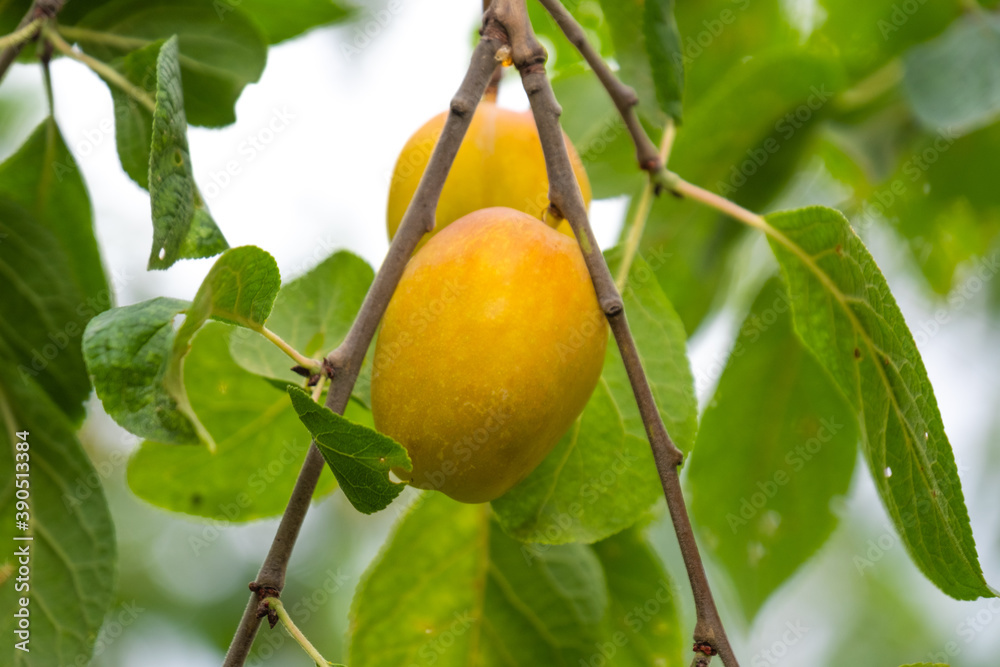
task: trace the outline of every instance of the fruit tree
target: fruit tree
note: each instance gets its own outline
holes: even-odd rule
[[[0,4],[0,529],[1,665],[348,664],[352,667],[513,666],[994,665],[998,642],[996,447],[983,446],[996,431],[1000,241],[1000,19],[995,0],[496,0],[441,3],[394,0],[10,0]],[[402,95],[369,75],[375,61],[394,82],[418,81]],[[255,130],[245,125],[248,112],[271,108]],[[312,219],[329,234],[322,244],[306,231]],[[144,278],[121,277],[139,255]],[[451,98],[427,93],[445,78]]]

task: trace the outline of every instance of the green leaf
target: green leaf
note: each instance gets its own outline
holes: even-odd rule
[[[591,546],[603,567],[609,591],[610,603],[606,626],[612,641],[617,648],[614,665],[649,665],[666,667],[686,664],[681,657],[687,640],[678,613],[677,588],[664,571],[658,557],[638,529],[632,528]],[[610,653],[607,644],[602,644],[603,654]]]
[[[244,11],[258,24],[265,36],[268,44],[275,44],[297,36],[313,28],[343,21],[355,15],[353,8],[332,0],[286,0],[278,4],[270,0],[242,0],[238,2],[220,2],[215,5],[221,19],[225,20],[236,7]]]
[[[390,469],[412,470],[412,464],[403,446],[373,429],[355,423],[317,403],[302,389],[289,385],[288,390],[292,404],[302,423],[307,427],[349,501],[362,513],[371,514],[387,507],[405,488],[405,484],[392,482],[389,477]]]
[[[136,495],[158,507],[191,515],[232,522],[244,522],[280,514],[284,510],[311,440],[288,400],[285,390],[240,368],[229,355],[229,338],[234,328],[218,322],[209,322],[198,332],[184,366],[184,385],[198,417],[216,441],[215,454],[202,447],[178,447],[160,442],[145,441],[128,463],[128,484]],[[314,495],[319,498],[335,488],[335,481],[330,473],[323,473]],[[197,552],[209,545],[199,537],[192,537],[190,546]],[[355,415],[349,409],[348,416],[354,419],[363,419],[366,413]]]
[[[769,215],[766,222],[773,227],[769,241],[787,279],[797,333],[846,398],[860,425],[865,454],[880,495],[915,563],[931,581],[957,600],[993,595],[983,578],[953,455],[927,374],[912,336],[882,274],[869,253],[841,213],[820,206]]]
[[[210,2],[203,0],[112,0],[108,2],[82,2],[78,10],[72,10],[79,0],[75,0],[67,6],[71,13],[63,12],[60,28],[69,40],[77,42],[89,53],[107,62],[157,41],[176,35],[179,39],[180,69],[183,75],[183,95],[178,94],[189,121],[195,125],[218,127],[235,122],[235,104],[245,86],[258,80],[266,63],[267,45],[260,28],[241,7],[224,1]]]
[[[149,269],[167,269],[180,259],[210,257],[228,248],[228,244],[212,219],[194,182],[186,134],[187,126],[183,105],[178,58],[178,40],[174,37],[165,42],[157,58],[156,103],[152,128],[153,135],[149,166],[149,188],[154,229],[152,249],[148,264]]]
[[[644,3],[637,0],[600,0],[600,4],[609,27],[611,36],[615,49],[615,57],[619,65],[618,75],[621,80],[636,90],[639,100],[637,110],[646,121],[657,127],[662,126],[665,118],[654,100],[657,100],[657,86],[651,66],[651,60],[647,52],[646,23],[652,20],[653,9],[644,10]],[[663,36],[657,28],[655,36],[662,39]],[[654,32],[654,26],[650,25],[648,29]],[[654,57],[659,57],[662,50]],[[658,18],[663,19],[662,12]]]
[[[149,189],[150,155],[152,136],[153,115],[146,107],[116,86],[109,84],[115,111],[115,132],[117,152],[124,171],[138,184],[145,189]],[[157,87],[157,59],[165,40],[159,40],[116,59],[109,64],[137,87],[148,92],[151,98],[155,98]]]
[[[856,224],[872,224],[876,213],[881,213],[906,240],[916,262],[933,290],[942,295],[948,294],[954,286],[960,267],[965,263],[983,279],[999,272],[994,244],[1000,233],[1000,199],[996,195],[995,165],[1000,151],[1000,122],[960,137],[948,133],[919,137],[902,157],[898,168],[890,180],[880,185],[861,208]],[[961,294],[962,303],[969,296]]]
[[[307,273],[281,287],[268,320],[268,327],[299,352],[311,358],[320,358],[332,351],[345,337],[358,312],[374,276],[374,272],[364,260],[348,252],[341,251],[333,254]],[[299,382],[302,378],[291,371],[288,357],[261,335],[240,331],[232,336],[231,351],[234,359],[248,371],[271,378]]]
[[[183,364],[193,337],[210,317],[260,331],[271,309],[280,281],[277,264],[269,254],[254,246],[244,246],[226,251],[215,263],[202,283],[193,302],[159,298],[107,312],[93,321],[85,333],[84,349],[88,366],[105,409],[120,425],[139,436],[167,443],[188,444],[203,442],[211,449],[216,445],[210,433],[199,421],[189,401],[183,377]],[[180,313],[185,313],[184,322],[174,331],[173,322]]]
[[[892,58],[904,52],[907,48],[930,39],[944,30],[961,13],[961,2],[932,2],[917,0],[906,2],[899,0],[820,0],[820,9],[826,18],[811,36],[811,42],[836,45],[842,61],[853,80],[857,80],[883,66]]]
[[[802,36],[789,21],[788,5],[778,0],[701,0],[697,2],[675,2],[674,11],[682,41],[684,72],[684,94],[687,106],[700,103],[705,96],[713,93],[724,78],[740,69],[753,60],[772,51],[793,47],[801,52]]]
[[[692,513],[705,544],[729,574],[747,618],[752,619],[766,600],[829,538],[838,522],[830,501],[847,493],[856,458],[857,429],[853,415],[821,367],[804,348],[793,331],[788,296],[780,281],[772,278],[762,289],[742,326],[714,396],[702,417],[697,444],[688,467]]]
[[[35,381],[17,376],[11,351],[0,339],[0,472],[0,536],[6,548],[0,562],[12,568],[0,585],[0,605],[3,609],[0,630],[6,639],[0,662],[16,667],[87,664],[106,613],[115,599],[116,545],[114,528],[98,475],[75,436],[75,427]],[[20,598],[29,599],[30,639],[27,654],[14,646],[25,638],[14,634],[19,624],[14,611],[21,609]],[[16,492],[28,480],[29,530],[19,530]],[[28,548],[30,581],[18,580],[18,550]],[[27,452],[15,450],[24,440],[15,434],[26,430]],[[30,589],[14,589],[16,585],[30,584]],[[29,535],[33,540],[14,540]]]
[[[711,92],[695,104],[688,105],[683,132],[678,133],[670,158],[672,167],[690,181],[700,183],[728,197],[765,187],[762,181],[769,167],[796,151],[789,147],[803,142],[824,115],[837,92],[845,85],[838,62],[827,55],[803,53],[795,49],[780,49],[753,59],[716,82]],[[752,202],[736,197],[740,202],[754,207],[763,206],[779,187],[768,184],[768,192]]]
[[[902,667],[949,667],[949,665],[941,663],[928,663],[924,662],[922,663],[912,663],[905,665],[900,666]]]
[[[173,321],[191,305],[185,301],[160,297],[134,305],[112,309],[94,318],[88,325],[83,338],[83,352],[97,393],[108,415],[124,428],[137,435],[175,444],[195,444],[205,435],[184,393],[175,394],[168,387],[167,379],[173,356],[175,337]]]
[[[88,319],[110,307],[113,298],[105,277],[93,229],[90,200],[79,171],[53,119],[47,119],[32,134],[22,147],[0,166],[0,273],[5,289],[0,305],[0,339],[12,349],[11,361],[23,378],[33,378],[73,420],[83,419],[83,404],[91,389],[81,350],[81,337]]]
[[[580,417],[541,464],[523,481],[492,503],[500,523],[510,535],[522,541],[555,544],[571,542],[595,542],[632,525],[662,496],[661,486],[639,412],[617,346],[611,338],[600,382]],[[640,356],[667,430],[680,448],[687,450],[692,445],[697,423],[697,406],[685,346],[686,336],[681,323],[645,262],[639,257],[633,263],[624,295],[625,307]],[[618,264],[619,252],[608,253],[611,266]]]
[[[521,545],[507,537],[490,518],[486,505],[463,505],[431,491],[418,497],[415,508],[401,521],[386,549],[365,575],[352,604],[352,630],[349,663],[371,667],[407,665],[416,662],[446,667],[470,665],[547,665],[608,664],[611,655],[619,667],[658,665],[673,667],[681,664],[676,652],[677,619],[670,582],[651,552],[636,535],[622,536],[593,547],[576,544],[544,547]],[[635,568],[628,572],[617,572],[619,564]],[[634,608],[651,604],[638,617]]]
[[[646,0],[644,8],[643,25],[643,33],[649,57],[649,62],[658,103],[662,111],[680,122],[682,107],[681,103],[684,87],[684,73],[681,40],[674,14],[674,0]]]
[[[683,176],[752,209],[764,209],[800,167],[800,159],[843,82],[837,64],[828,57],[807,54],[795,49],[781,49],[756,57],[716,82],[715,87],[697,102],[686,104],[684,128],[677,136],[670,159],[671,168]],[[729,254],[746,232],[738,224],[699,204],[661,195],[653,204],[641,246],[642,252],[655,256],[671,255],[667,261],[656,262],[655,271],[665,293],[680,315],[689,333],[693,333],[709,311],[730,264]]]
[[[984,11],[960,17],[943,33],[933,40],[908,50],[904,58],[905,70],[903,88],[916,116],[924,125],[933,130],[947,129],[952,133],[964,133],[989,123],[1000,113],[1000,17]]]
[[[254,331],[261,331],[271,312],[281,281],[277,263],[269,253],[255,246],[242,246],[225,251],[216,261],[199,288],[178,334],[178,342],[186,342],[210,318],[248,328]]]

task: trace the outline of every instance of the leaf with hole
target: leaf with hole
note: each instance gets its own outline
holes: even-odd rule
[[[152,248],[148,264],[148,269],[167,269],[178,260],[213,256],[228,248],[228,244],[211,217],[194,181],[186,133],[187,123],[184,112],[178,60],[178,40],[174,37],[164,43],[157,58],[156,103],[153,120],[149,170],[149,186],[154,230]]]
[[[842,392],[860,426],[864,452],[881,498],[915,563],[933,583],[955,599],[972,599],[993,594],[982,575],[955,461],[928,376],[911,334],[883,276],[868,251],[840,212],[819,206],[768,215],[769,241],[787,280],[796,332]]]

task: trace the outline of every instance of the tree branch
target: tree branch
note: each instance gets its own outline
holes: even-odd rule
[[[609,94],[623,119],[635,145],[637,162],[640,168],[651,173],[659,171],[663,166],[656,147],[650,139],[639,121],[635,108],[639,101],[637,95],[633,89],[618,79],[587,39],[581,26],[559,0],[539,0],[556,22],[567,38],[577,49],[591,67]]]
[[[677,470],[684,456],[670,439],[656,405],[625,316],[623,302],[591,229],[581,192],[574,176],[559,122],[561,111],[545,72],[546,53],[535,37],[527,17],[525,0],[492,0],[497,17],[508,30],[515,65],[521,73],[523,85],[529,99],[542,144],[550,186],[549,196],[553,212],[567,218],[579,242],[600,303],[618,345],[645,427],[691,585],[696,607],[695,650],[707,654],[719,653],[726,667],[738,667],[713,599],[686,509]]]
[[[35,0],[29,10],[18,25],[16,32],[20,31],[40,19],[47,20],[56,16],[64,4],[66,0]],[[12,63],[16,60],[27,40],[16,41],[16,42],[0,51],[0,83]],[[38,24],[39,29],[42,24]]]
[[[446,178],[477,106],[485,91],[496,66],[496,53],[506,42],[506,33],[496,25],[491,11],[484,16],[483,36],[475,50],[465,78],[451,102],[449,115],[415,194],[356,318],[343,343],[327,357],[332,379],[325,406],[342,415],[351,393],[370,343],[409,258],[423,236],[434,228],[437,204]],[[289,559],[324,464],[323,457],[313,442],[310,448],[267,556],[252,587],[253,592],[231,644],[224,663],[225,667],[244,665],[260,623],[263,597],[277,597],[283,588]]]

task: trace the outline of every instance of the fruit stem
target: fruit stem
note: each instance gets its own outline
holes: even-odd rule
[[[638,250],[651,207],[653,197],[657,189],[657,184],[651,174],[643,189],[631,224],[628,229],[628,233],[624,247],[622,261],[615,279],[615,284],[619,291],[624,290],[630,269]],[[676,127],[672,118],[668,118],[667,122],[664,128],[659,151],[660,162],[665,168],[668,162],[670,152],[676,132]]]
[[[479,102],[496,67],[496,54],[509,40],[492,7],[484,16],[482,37],[474,52],[465,78],[451,102],[449,114],[426,169],[385,258],[346,337],[339,347],[328,355],[325,362],[333,371],[324,406],[341,415],[347,404],[371,341],[409,259],[426,232],[433,228],[435,213],[444,183]],[[260,624],[258,590],[282,590],[290,557],[324,465],[323,457],[314,442],[310,447],[269,550],[252,588],[252,593],[225,658],[224,667],[236,667],[245,664]]]
[[[329,667],[330,664],[311,643],[294,623],[290,617],[280,599],[273,597],[268,597],[263,602],[264,606],[269,609],[274,611],[286,630],[292,637],[314,661],[318,667]]]

